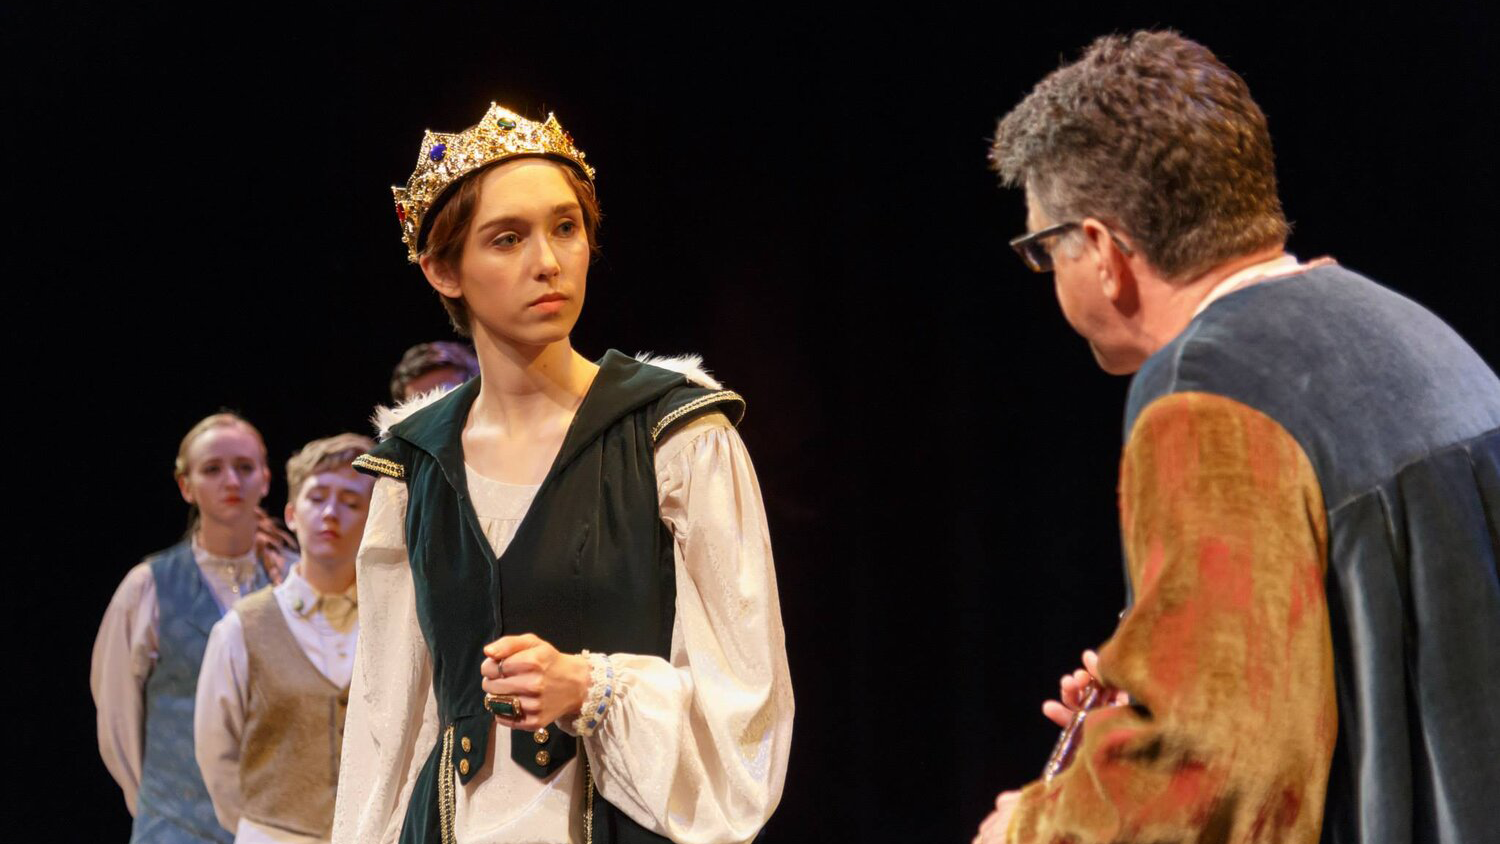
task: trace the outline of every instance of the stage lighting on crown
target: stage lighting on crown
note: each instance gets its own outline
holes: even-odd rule
[[[482,120],[474,126],[455,134],[425,131],[416,168],[405,187],[393,186],[396,210],[410,262],[417,262],[425,236],[423,223],[434,204],[453,185],[467,175],[488,164],[519,156],[545,156],[565,161],[592,181],[596,170],[585,162],[585,153],[574,146],[572,139],[551,112],[543,123],[529,120],[493,102]]]

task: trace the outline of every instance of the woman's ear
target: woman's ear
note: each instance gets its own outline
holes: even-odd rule
[[[457,275],[447,263],[439,260],[431,255],[423,255],[419,260],[419,264],[429,284],[440,294],[446,297],[454,299],[461,298],[462,295]]]
[[[180,493],[184,501],[189,504],[195,504],[195,498],[186,473],[177,475],[176,479]]]

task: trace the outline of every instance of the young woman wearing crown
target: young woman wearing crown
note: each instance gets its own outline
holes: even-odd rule
[[[780,800],[794,710],[768,536],[755,473],[734,427],[744,402],[703,373],[696,359],[639,360],[611,351],[592,363],[573,350],[568,337],[580,313],[599,220],[592,169],[553,116],[539,124],[493,104],[481,123],[456,135],[427,134],[408,186],[394,189],[406,246],[462,333],[474,337],[481,376],[441,396],[427,395],[378,416],[384,442],[355,466],[378,477],[358,566],[362,631],[349,703],[334,832],[335,842],[739,842],[753,839]]]

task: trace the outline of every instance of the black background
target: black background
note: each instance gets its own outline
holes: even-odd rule
[[[8,823],[59,840],[125,840],[129,815],[97,756],[86,671],[97,622],[122,574],[145,553],[174,542],[186,518],[169,473],[178,438],[197,418],[225,406],[261,427],[277,467],[303,441],[365,424],[406,346],[448,336],[444,315],[400,246],[388,187],[409,175],[423,128],[454,131],[475,123],[493,98],[533,117],[554,109],[595,163],[606,219],[575,346],[593,358],[608,348],[695,353],[750,402],[742,433],[756,460],[771,526],[798,707],[786,795],[763,840],[967,841],[996,792],[1035,777],[1055,735],[1037,709],[1081,649],[1107,638],[1123,598],[1113,496],[1125,381],[1104,375],[1059,316],[1049,279],[1028,273],[1005,246],[1024,227],[1020,194],[998,189],[984,157],[994,122],[1041,77],[1099,33],[1165,24],[1206,43],[1244,76],[1269,118],[1297,254],[1328,255],[1424,302],[1468,338],[1492,365],[1500,361],[1500,300],[1493,268],[1495,20],[1482,4],[1375,4],[1280,13],[1265,3],[1103,11],[1056,3],[958,13],[920,6],[889,12],[708,5],[677,13],[607,12],[554,4],[270,9],[259,4],[9,5],[3,13],[10,124],[6,130],[11,484],[20,588],[7,592],[11,648],[7,756],[30,797]]]

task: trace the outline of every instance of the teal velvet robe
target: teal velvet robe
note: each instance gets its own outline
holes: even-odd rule
[[[420,624],[431,654],[441,731],[414,788],[401,835],[402,844],[451,842],[453,777],[466,784],[483,769],[493,715],[484,709],[479,670],[484,645],[504,635],[532,632],[564,651],[624,652],[668,657],[675,609],[673,542],[658,510],[653,445],[674,427],[704,413],[723,411],[737,422],[744,402],[736,393],[697,386],[680,374],[609,351],[600,362],[600,369],[510,546],[497,560],[468,498],[461,434],[480,384],[474,379],[395,425],[379,448],[354,463],[363,472],[400,479],[409,487],[405,532]],[[539,745],[528,732],[512,731],[512,760],[541,778],[577,756],[578,740],[555,727]],[[595,793],[589,778],[586,811],[593,842],[662,842]]]

